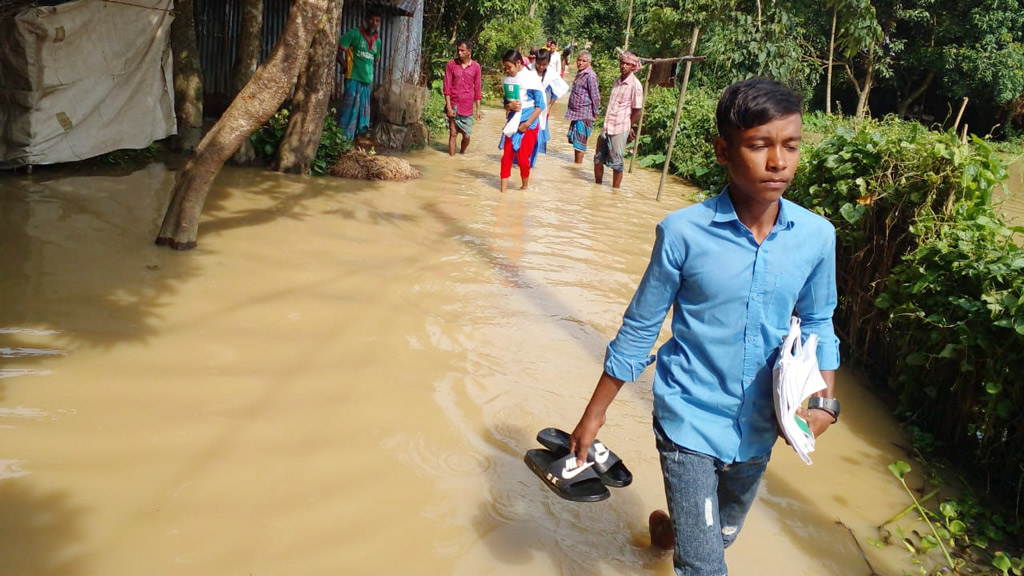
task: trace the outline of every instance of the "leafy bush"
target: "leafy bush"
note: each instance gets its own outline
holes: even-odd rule
[[[1006,177],[1006,167],[987,143],[979,139],[963,145],[953,132],[936,133],[914,123],[888,118],[883,121],[846,120],[806,155],[789,194],[792,199],[830,219],[837,226],[840,302],[836,323],[850,356],[893,389],[900,400],[897,410],[926,428],[963,463],[974,464],[993,494],[1014,496],[1024,464],[1024,422],[1013,408],[1024,405],[1024,260],[1024,254],[1013,236],[1024,229],[1006,227],[991,208],[992,195]]]
[[[353,147],[352,141],[345,137],[336,120],[337,111],[332,108],[324,120],[323,129],[315,157],[311,165],[311,173],[318,175],[326,175],[330,166],[334,164],[339,156]],[[280,109],[262,126],[249,137],[258,157],[268,164],[272,163],[277,154],[278,149],[287,129],[290,112],[286,105]]]
[[[335,109],[331,109],[329,113],[324,119],[323,130],[314,160],[311,166],[311,172],[316,175],[328,175],[328,170],[342,154],[352,149],[353,145],[352,141],[345,137],[341,128],[336,121],[337,113]]]
[[[158,143],[152,143],[148,146],[140,149],[123,149],[115,150],[101,155],[96,159],[102,163],[122,168],[128,168],[147,164],[153,160],[162,151],[162,145]]]
[[[683,178],[695,185],[715,193],[727,182],[726,173],[723,167],[717,164],[711,142],[717,132],[715,117],[718,95],[691,85],[688,89],[676,136],[670,167],[670,172]],[[661,167],[667,151],[679,95],[679,89],[651,88],[646,96],[646,100],[640,148],[642,155],[637,159],[641,166]]]
[[[445,101],[443,93],[443,82],[440,78],[432,82],[429,97],[424,108],[422,118],[428,129],[431,138],[436,139],[446,139],[448,134],[448,122],[446,114],[446,110]]]
[[[939,430],[942,437],[959,452],[969,454],[985,472],[990,485],[1013,494],[1017,488],[1024,459],[1019,447],[1024,444],[1024,425],[1017,410],[1024,405],[1024,384],[1020,376],[1024,367],[1024,251],[1014,241],[1014,231],[1003,224],[991,209],[967,209],[957,204],[948,216],[923,215],[909,230],[920,239],[918,245],[894,268],[875,304],[887,311],[892,344],[898,355],[891,385],[900,397],[902,407],[931,428]]]

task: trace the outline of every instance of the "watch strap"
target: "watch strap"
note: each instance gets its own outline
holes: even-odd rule
[[[833,419],[833,423],[837,422],[840,411],[840,402],[834,398],[829,398],[813,396],[808,399],[808,403],[807,408],[821,410],[830,414]]]

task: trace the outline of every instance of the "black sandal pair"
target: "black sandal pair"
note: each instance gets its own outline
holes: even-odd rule
[[[524,458],[525,464],[553,491],[564,499],[577,502],[595,502],[607,499],[611,494],[607,487],[626,487],[632,482],[632,475],[621,459],[596,438],[589,449],[586,462],[579,465],[576,455],[569,452],[570,440],[569,434],[556,428],[545,428],[538,433],[537,441],[546,448],[528,450]]]

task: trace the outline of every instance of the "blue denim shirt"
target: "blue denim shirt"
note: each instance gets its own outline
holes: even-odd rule
[[[831,321],[837,301],[835,273],[835,230],[827,220],[783,198],[774,228],[759,247],[751,231],[738,220],[727,189],[722,194],[670,214],[659,224],[650,263],[627,310],[616,338],[608,344],[604,367],[608,374],[625,381],[634,381],[655,358],[649,355],[670,307],[672,311],[671,338],[658,349],[654,386],[654,413],[665,433],[677,444],[730,463],[764,455],[770,452],[777,436],[772,395],[772,366],[793,314],[800,316],[802,333],[819,335],[817,354],[820,370],[833,370],[839,367],[838,341]]]

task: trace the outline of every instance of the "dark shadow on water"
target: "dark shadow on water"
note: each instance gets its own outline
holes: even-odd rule
[[[301,221],[308,217],[307,202],[333,194],[358,194],[376,189],[381,184],[327,177],[298,177],[256,168],[225,167],[218,176],[205,203],[199,230],[199,246],[194,251],[178,252],[154,244],[177,173],[155,163],[130,171],[114,168],[49,167],[31,173],[0,172],[0,314],[0,349],[31,348],[37,343],[27,328],[46,328],[59,333],[47,341],[68,349],[81,346],[107,348],[120,343],[145,341],[151,334],[165,304],[199,271],[192,255],[208,250],[205,240],[232,229],[257,226],[283,219]],[[374,209],[372,198],[359,216],[388,227],[416,220],[414,214]],[[255,209],[230,209],[230,202],[236,195],[256,195],[270,200],[269,205]],[[0,369],[21,370],[31,358],[12,359],[0,353]],[[107,319],[103,328],[96,327],[96,314],[81,310],[83,299],[93,311],[102,310]],[[337,216],[355,219],[356,213],[338,209]]]
[[[474,180],[478,181],[495,190],[500,190],[501,181],[500,176],[499,166],[495,164],[493,172],[489,172],[479,168],[470,168],[460,171]],[[514,166],[512,175],[509,180],[509,189],[519,189],[520,179],[517,169]]]
[[[87,558],[80,555],[67,554],[81,538],[81,523],[82,511],[74,507],[62,492],[43,492],[33,487],[28,480],[30,476],[16,478],[0,479],[0,573],[10,576],[74,576],[87,573]]]
[[[46,341],[51,345],[110,347],[120,342],[144,340],[153,333],[152,320],[158,317],[164,304],[195,271],[187,256],[153,245],[173,182],[173,174],[155,163],[130,173],[115,171],[37,171],[32,175],[4,176],[0,198],[0,281],[0,347],[33,348],[39,341],[32,334],[41,327],[58,333]],[[94,325],[95,314],[80,310],[83,298],[94,312],[100,309],[107,318],[105,329]],[[27,359],[3,360],[0,368],[17,367]],[[210,209],[219,209],[218,200],[212,199]]]

